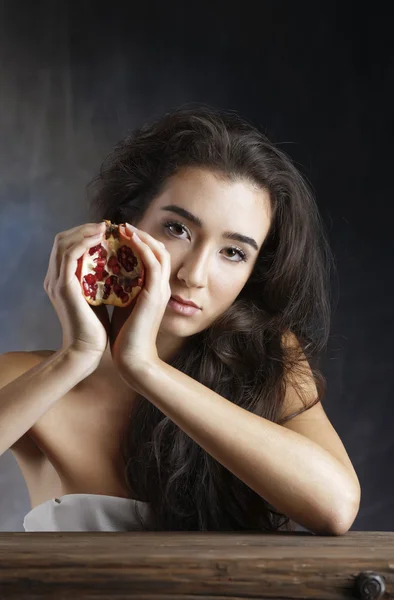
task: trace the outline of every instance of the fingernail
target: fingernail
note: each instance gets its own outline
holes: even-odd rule
[[[126,222],[126,225],[133,231],[137,231],[137,228],[130,224]]]

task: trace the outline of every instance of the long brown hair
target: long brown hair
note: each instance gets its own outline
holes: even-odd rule
[[[189,337],[170,364],[242,408],[280,425],[287,382],[292,381],[304,405],[303,412],[322,399],[326,391],[326,380],[317,366],[328,341],[331,315],[330,272],[334,262],[321,218],[310,187],[287,155],[272,143],[254,126],[235,112],[193,103],[176,108],[137,129],[116,145],[104,161],[98,175],[87,187],[94,220],[108,219],[117,223],[127,221],[137,226],[148,206],[160,192],[167,178],[186,166],[208,168],[224,176],[230,181],[249,180],[269,192],[272,212],[272,222],[250,278],[230,308],[205,330]],[[146,398],[139,394],[133,407],[129,429],[121,444],[127,483],[135,498],[150,505],[151,517],[148,523],[140,522],[146,530],[274,531],[280,529],[293,532],[295,524],[218,462]],[[318,394],[312,399],[298,383],[309,366],[312,371]],[[282,341],[289,332],[299,341],[299,351]]]

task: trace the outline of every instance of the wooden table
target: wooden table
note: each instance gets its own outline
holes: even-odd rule
[[[134,532],[0,533],[0,599],[33,600],[37,598],[78,599],[198,600],[217,600],[311,598],[317,599],[360,598],[371,600],[387,600],[394,597],[394,532],[354,532],[342,536],[330,537],[314,535],[308,532],[265,534],[258,533],[154,532]]]

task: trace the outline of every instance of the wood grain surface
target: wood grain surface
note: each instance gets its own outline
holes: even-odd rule
[[[198,599],[217,600],[308,598],[327,600],[337,598],[362,598],[373,600],[394,598],[394,532],[349,532],[343,536],[318,536],[305,532],[266,534],[227,532],[124,532],[114,533],[99,532],[13,533],[0,533],[0,599],[8,598],[20,600],[27,598],[86,599],[194,600]],[[361,588],[360,574],[370,572]]]

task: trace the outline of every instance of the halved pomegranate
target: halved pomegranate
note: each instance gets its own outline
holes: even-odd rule
[[[83,256],[78,259],[76,274],[81,284],[83,294],[89,304],[95,306],[106,304],[122,307],[128,307],[137,296],[143,287],[145,275],[142,260],[136,252],[128,235],[128,230],[123,228],[125,224],[114,224],[105,219],[106,229],[101,242],[87,251]]]

